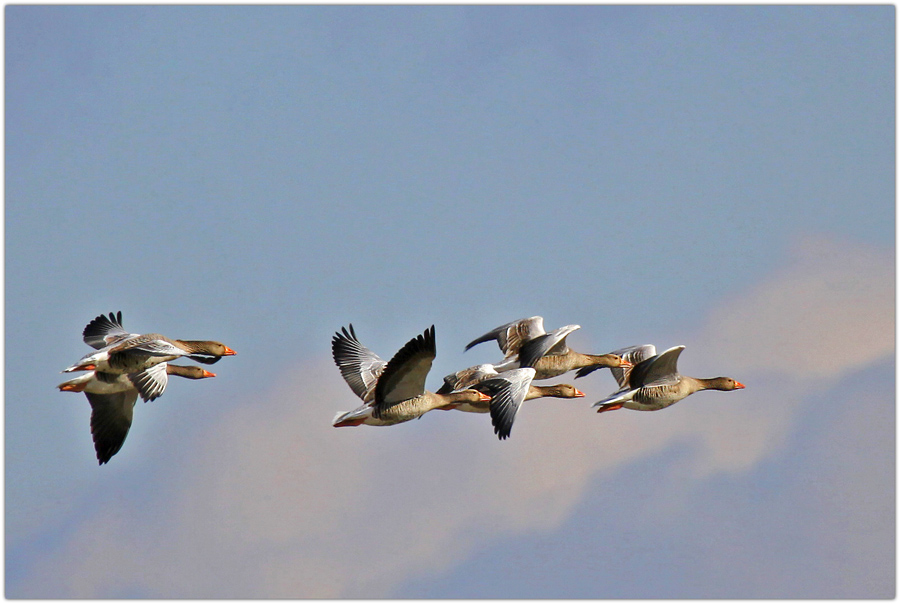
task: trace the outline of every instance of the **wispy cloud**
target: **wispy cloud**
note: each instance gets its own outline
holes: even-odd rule
[[[836,380],[846,373],[865,366],[893,352],[895,328],[894,314],[895,294],[894,258],[892,251],[875,249],[859,244],[838,243],[824,238],[806,237],[798,242],[790,260],[769,279],[737,297],[727,301],[714,313],[705,330],[701,349],[709,359],[726,358],[744,371],[762,371],[783,373],[800,380]]]
[[[624,411],[596,416],[583,401],[534,401],[525,408],[509,442],[495,439],[486,416],[434,411],[421,420],[388,428],[331,428],[329,421],[336,410],[355,404],[352,395],[326,360],[301,365],[259,398],[223,415],[207,432],[194,435],[194,445],[179,467],[149,472],[146,479],[159,487],[150,498],[112,498],[77,525],[57,552],[34,567],[28,580],[7,596],[88,598],[133,594],[155,597],[384,597],[405,580],[449,567],[477,546],[507,534],[552,530],[567,518],[591,481],[680,443],[692,443],[690,471],[695,479],[720,472],[740,472],[779,451],[798,406],[808,399],[810,382],[844,375],[893,352],[893,264],[889,253],[811,239],[771,278],[724,302],[684,353],[682,371],[694,375],[729,374],[749,384],[744,392],[699,394],[669,411],[647,414]],[[611,389],[608,375],[591,383]],[[146,460],[146,468],[157,468],[163,457]]]

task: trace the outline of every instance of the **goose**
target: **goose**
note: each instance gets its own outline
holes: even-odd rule
[[[519,368],[498,373],[494,367],[488,364],[469,368],[447,376],[442,390],[450,390],[469,387],[486,393],[491,396],[489,403],[464,403],[457,406],[457,410],[468,412],[483,413],[490,412],[495,434],[502,440],[508,438],[516,416],[524,401],[545,397],[569,399],[585,397],[584,393],[569,384],[558,384],[546,386],[538,386],[532,383],[536,372],[534,368]]]
[[[58,385],[59,391],[84,392],[92,408],[91,419],[91,431],[97,458],[100,465],[108,462],[122,447],[132,422],[133,410],[138,396],[139,390],[126,375],[90,371]],[[190,367],[174,365],[163,362],[154,366],[152,370],[162,372],[164,379],[167,374],[193,379],[214,378],[215,374],[196,366]],[[145,400],[154,400],[161,392],[157,395]]]
[[[213,364],[224,356],[236,355],[235,351],[221,343],[213,341],[173,340],[159,334],[130,334],[122,328],[121,311],[116,314],[110,313],[108,317],[101,315],[92,320],[84,329],[83,336],[84,342],[95,348],[97,352],[86,355],[75,364],[63,370],[63,372],[86,371],[98,371],[103,373],[126,374],[137,373],[162,362],[170,361],[183,356],[205,364]]]
[[[381,426],[397,424],[421,417],[425,413],[434,409],[468,402],[489,401],[491,397],[476,390],[469,389],[445,394],[438,394],[425,390],[425,380],[436,354],[434,325],[409,341],[387,363],[358,340],[351,323],[349,329],[345,328],[335,334],[332,340],[333,359],[350,388],[363,401],[363,405],[351,411],[337,414],[332,422],[334,427],[365,425]]]
[[[525,368],[509,370],[499,373],[493,364],[482,364],[458,371],[445,377],[444,384],[436,393],[445,394],[458,390],[473,388],[490,394],[482,384],[492,378],[504,379],[512,381],[523,380],[528,373]],[[559,384],[542,386],[531,383],[534,373],[530,373],[526,394],[523,400],[530,400],[546,397],[568,399],[584,397],[584,393],[569,384]],[[462,403],[454,408],[459,411],[477,413],[489,413],[490,403],[478,402],[476,403]]]
[[[656,411],[667,407],[698,391],[705,390],[715,390],[730,391],[745,388],[745,385],[729,377],[720,377],[704,379],[681,375],[677,369],[677,360],[685,346],[675,346],[658,355],[653,345],[644,345],[623,349],[616,352],[633,363],[632,367],[612,372],[620,387],[618,391],[593,405],[598,408],[598,413],[624,408],[643,411]],[[579,378],[590,372],[590,368],[579,370]]]
[[[566,338],[571,332],[580,329],[580,325],[568,325],[545,333],[542,316],[535,316],[502,325],[475,339],[465,347],[466,351],[478,344],[495,339],[506,358],[494,367],[500,372],[521,367],[533,367],[536,371],[535,379],[545,379],[555,377],[569,371],[586,367],[621,367],[629,365],[621,357],[613,353],[599,355],[583,354],[570,349],[566,343]]]

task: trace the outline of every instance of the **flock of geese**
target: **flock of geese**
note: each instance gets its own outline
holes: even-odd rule
[[[743,384],[727,377],[703,379],[681,375],[677,369],[677,360],[685,346],[675,346],[658,355],[653,345],[634,346],[599,355],[584,354],[571,350],[566,343],[567,336],[581,326],[568,325],[549,332],[544,331],[542,316],[534,316],[497,327],[468,344],[465,351],[478,344],[495,340],[505,357],[499,363],[476,365],[446,376],[442,387],[435,392],[425,390],[425,381],[436,355],[434,326],[409,341],[387,363],[358,340],[352,324],[336,333],[331,341],[333,358],[347,384],[364,403],[352,411],[337,414],[333,421],[335,427],[365,425],[386,426],[408,421],[436,409],[490,414],[494,430],[500,439],[508,438],[517,413],[525,400],[547,397],[570,399],[584,397],[584,393],[569,384],[538,386],[531,382],[556,377],[575,369],[577,379],[601,368],[609,367],[620,388],[594,405],[599,413],[623,408],[646,411],[663,409],[698,391],[711,389],[727,391],[746,388]]]
[[[334,427],[365,425],[386,426],[413,420],[434,409],[490,414],[494,431],[501,440],[509,437],[516,416],[524,401],[545,397],[572,399],[586,396],[571,384],[535,385],[533,381],[553,378],[574,370],[578,379],[600,368],[609,368],[620,389],[592,405],[602,412],[624,408],[645,411],[661,410],[697,391],[711,389],[726,391],[745,388],[743,384],[727,377],[704,379],[680,375],[676,362],[685,346],[675,346],[658,355],[653,345],[634,346],[599,355],[583,354],[567,348],[566,337],[581,326],[571,324],[546,333],[540,315],[501,325],[469,343],[465,349],[494,340],[505,356],[499,363],[475,365],[444,377],[444,383],[435,393],[425,389],[425,382],[436,354],[434,325],[408,342],[387,362],[359,342],[352,324],[336,332],[332,340],[333,359],[350,388],[364,403],[356,409],[335,416]],[[98,463],[105,464],[121,449],[131,425],[137,396],[149,402],[164,394],[170,374],[195,380],[216,376],[198,366],[173,365],[170,361],[183,357],[205,364],[216,363],[224,356],[237,354],[230,348],[216,341],[174,340],[158,334],[129,334],[122,326],[122,312],[95,317],[82,331],[83,342],[95,350],[62,372],[86,372],[57,386],[61,391],[84,392],[91,406],[91,431]]]
[[[97,351],[85,356],[62,372],[86,371],[81,375],[57,386],[61,391],[84,392],[91,406],[91,431],[98,462],[104,464],[121,449],[131,425],[134,406],[139,395],[145,401],[151,401],[162,395],[166,388],[169,374],[192,379],[215,378],[215,374],[196,366],[172,365],[169,361],[182,357],[206,364],[216,363],[221,357],[237,354],[232,349],[216,341],[174,340],[158,334],[130,334],[123,328],[121,311],[116,314],[100,315],[90,322],[83,331],[83,341]]]

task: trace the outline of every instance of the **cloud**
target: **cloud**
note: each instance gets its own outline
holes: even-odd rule
[[[824,238],[808,237],[799,241],[793,252],[793,258],[773,276],[746,293],[727,301],[714,313],[706,327],[701,344],[709,359],[726,358],[736,366],[749,372],[768,371],[788,374],[793,378],[807,380],[836,380],[848,372],[864,367],[894,352],[895,318],[895,275],[893,251],[876,249],[857,244],[838,243]]]
[[[527,403],[508,442],[497,441],[487,416],[434,411],[420,420],[388,428],[331,428],[333,412],[354,406],[355,400],[332,366],[323,360],[298,366],[259,397],[227,411],[204,433],[169,437],[193,442],[191,453],[177,459],[163,451],[145,459],[150,495],[108,499],[74,528],[60,549],[34,566],[28,578],[7,596],[32,598],[141,596],[160,598],[383,598],[404,581],[448,568],[477,547],[505,535],[553,530],[565,520],[590,484],[636,460],[660,454],[676,445],[689,444],[690,458],[684,480],[674,481],[668,508],[652,514],[654,522],[666,522],[697,480],[718,472],[743,472],[780,450],[799,406],[810,398],[810,381],[846,374],[893,351],[893,292],[890,255],[824,241],[808,240],[776,275],[721,305],[682,356],[684,372],[705,377],[726,370],[749,385],[747,390],[733,393],[699,393],[687,402],[660,413],[615,412],[598,416],[581,401],[536,401]],[[608,375],[591,376],[593,389],[604,393],[614,385]]]

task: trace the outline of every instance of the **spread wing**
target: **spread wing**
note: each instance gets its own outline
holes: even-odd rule
[[[162,362],[140,372],[129,374],[128,378],[137,390],[143,400],[146,402],[154,400],[163,394],[167,385],[168,374],[167,373],[167,363]]]
[[[680,354],[684,350],[684,346],[676,346],[633,367],[629,378],[630,386],[634,388],[661,386],[675,384],[681,379],[677,369],[677,361]]]
[[[120,311],[115,314],[111,313],[107,316],[101,315],[92,320],[83,330],[83,339],[86,344],[98,350],[136,336],[139,334],[131,334],[124,330],[122,323],[122,313]]]
[[[610,353],[618,355],[625,361],[631,362],[632,366],[610,368],[612,374],[621,388],[627,387],[633,368],[642,362],[656,356],[656,350],[654,345],[642,345],[624,348]],[[581,369],[576,373],[577,377],[581,377],[581,372],[585,369],[595,370],[595,367]]]
[[[434,331],[433,325],[422,334],[412,339],[399,350],[387,364],[375,387],[375,406],[383,408],[396,404],[423,394],[425,390],[425,381],[436,354]]]
[[[490,404],[490,412],[495,432],[501,440],[509,437],[515,418],[525,399],[536,371],[532,368],[521,368],[501,373],[495,377],[482,381],[479,385],[479,389],[486,389],[492,396]]]
[[[127,391],[111,394],[99,394],[85,393],[92,408],[91,419],[91,431],[97,457],[99,464],[104,464],[121,449],[131,425],[133,416],[133,409],[138,394],[136,390]]]
[[[521,367],[531,367],[542,357],[546,355],[558,355],[567,353],[569,349],[566,344],[566,337],[572,332],[580,328],[580,325],[566,325],[529,341],[524,344],[519,352],[519,361]]]
[[[465,351],[480,343],[495,340],[506,358],[518,355],[523,343],[545,334],[542,317],[536,316],[509,323],[496,328],[474,340],[467,345]]]
[[[348,331],[346,327],[334,335],[332,342],[332,350],[334,362],[340,370],[343,377],[355,394],[365,402],[370,402],[374,400],[376,383],[383,372],[387,363],[358,340],[351,323]]]

